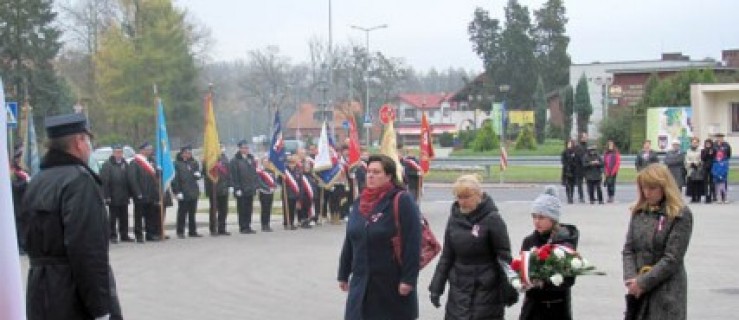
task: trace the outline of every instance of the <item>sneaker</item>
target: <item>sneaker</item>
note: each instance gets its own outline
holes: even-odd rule
[[[241,234],[254,234],[257,232],[251,229],[245,229],[240,231]]]
[[[261,228],[262,232],[273,232],[273,230],[268,226],[264,226]]]

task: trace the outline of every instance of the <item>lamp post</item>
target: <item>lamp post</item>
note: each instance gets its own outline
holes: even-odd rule
[[[510,89],[510,85],[506,84],[499,85],[499,91],[502,97],[501,124],[501,143],[505,143],[506,139],[507,114],[507,108],[506,103],[507,93]]]
[[[369,32],[380,29],[387,28],[388,26],[387,24],[379,25],[367,28],[354,25],[351,26],[351,28],[359,30],[365,32],[366,42],[366,47],[368,60],[366,69],[365,70],[365,82],[366,88],[365,105],[365,119],[369,119],[370,110],[369,95],[369,66],[371,55],[370,56],[369,36]],[[369,126],[365,126],[366,130],[366,144],[368,148],[370,145],[370,130]]]
[[[602,112],[602,119],[601,121],[606,119],[609,105],[609,99],[608,94],[609,88],[613,81],[612,77],[597,77],[594,79],[594,83],[599,86],[600,86],[601,90]]]

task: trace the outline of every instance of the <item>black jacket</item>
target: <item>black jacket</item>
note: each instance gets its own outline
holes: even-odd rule
[[[429,288],[431,293],[441,295],[444,291],[445,285],[449,281],[449,289],[446,307],[446,319],[502,319],[504,315],[504,304],[501,294],[503,282],[508,281],[500,266],[500,262],[511,263],[510,241],[506,225],[493,201],[487,194],[483,194],[483,200],[476,209],[468,214],[462,214],[456,201],[452,206],[451,214],[445,230],[443,250]]]
[[[216,170],[218,176],[218,180],[216,183],[216,195],[220,197],[228,196],[228,190],[231,185],[230,178],[230,170],[228,160],[225,154],[222,154],[217,165]],[[204,177],[204,184],[206,196],[212,197],[213,182],[207,174],[204,167],[203,168],[202,176]]]
[[[650,164],[655,163],[659,163],[659,159],[657,153],[651,149],[647,152],[641,149],[636,155],[635,165],[638,172]]]
[[[27,311],[29,320],[54,319],[91,319],[111,313],[111,319],[122,319],[108,254],[109,226],[100,179],[84,162],[62,151],[50,150],[41,162],[41,172],[30,182],[24,201],[23,222],[26,239],[25,243],[30,262],[27,290]]]
[[[241,152],[237,152],[231,162],[230,168],[231,182],[234,188],[234,192],[241,191],[243,195],[254,195],[258,186],[258,180],[259,178],[256,171],[257,161],[250,153],[246,157],[241,154]]]
[[[575,277],[565,277],[563,283],[559,286],[555,286],[549,282],[545,282],[542,288],[532,288],[527,290],[522,308],[520,319],[529,319],[530,316],[537,303],[545,302],[560,301],[566,304],[565,312],[568,312],[571,316],[571,299],[570,288],[575,284]],[[548,243],[565,245],[576,250],[579,239],[579,231],[574,225],[560,224],[553,236],[551,232],[544,234],[539,234],[536,230],[524,239],[521,247],[521,251],[527,251],[534,247],[541,247]],[[563,315],[550,314],[552,319],[565,319],[570,318]]]
[[[573,179],[577,177],[580,172],[582,166],[582,162],[581,157],[576,148],[568,148],[563,151],[561,155],[562,173],[562,179]]]
[[[597,152],[593,151],[594,152],[590,152],[583,157],[582,162],[584,170],[584,176],[586,180],[591,181],[595,181],[602,180],[604,163],[602,158]]]
[[[180,156],[182,155],[177,153],[175,165],[175,176],[172,182],[172,190],[175,195],[182,193],[184,197],[183,201],[197,201],[200,195],[200,191],[198,181],[201,177],[199,165],[197,161],[192,158],[186,161]]]
[[[109,205],[118,206],[125,206],[129,204],[130,194],[127,173],[129,166],[125,159],[121,159],[119,163],[112,155],[103,165],[100,172],[100,177],[103,184],[104,197]]]
[[[147,171],[142,164],[138,163],[138,159],[134,158],[129,165],[128,176],[131,195],[135,203],[145,203],[154,204],[160,202],[159,182],[158,181],[159,172],[156,168],[155,163],[151,157],[145,161],[154,169],[154,173]]]

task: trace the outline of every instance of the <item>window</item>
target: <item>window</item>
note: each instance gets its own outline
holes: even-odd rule
[[[739,132],[739,102],[733,102],[735,103],[731,103],[731,131],[734,132]]]
[[[404,110],[403,118],[411,118],[415,119],[416,115],[416,110],[412,108],[408,108]]]

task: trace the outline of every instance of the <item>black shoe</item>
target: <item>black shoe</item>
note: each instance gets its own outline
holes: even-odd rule
[[[273,230],[268,226],[264,226],[261,228],[262,232],[273,232]]]
[[[156,242],[157,241],[161,241],[161,237],[155,235],[153,236],[146,236],[146,241],[152,241]]]
[[[231,234],[231,233],[224,230],[225,231],[220,231],[217,233],[220,237],[221,235],[224,236],[230,236]]]
[[[584,199],[580,199],[579,202],[581,203],[585,203],[585,200]]]
[[[117,237],[115,238],[110,238],[110,242],[114,244],[115,244],[119,243],[119,239],[118,241]]]
[[[312,228],[309,223],[309,221],[304,221],[304,222],[300,224],[302,225],[300,227],[304,229],[310,229]]]
[[[298,230],[298,227],[297,227],[293,225],[291,227],[290,225],[288,230],[293,230],[291,231]]]
[[[177,236],[177,238],[181,239],[185,239],[186,238],[184,234],[178,233]]]
[[[141,238],[137,237],[136,240],[137,243],[143,243],[145,242],[143,238]]]
[[[574,203],[573,199],[568,199],[567,202],[569,204],[573,204]]]
[[[134,239],[129,237],[122,237],[121,240],[121,242],[134,242]]]
[[[240,231],[241,234],[254,234],[257,232],[251,229],[245,229]]]
[[[189,233],[188,236],[191,237],[198,238],[203,236],[197,233]]]

